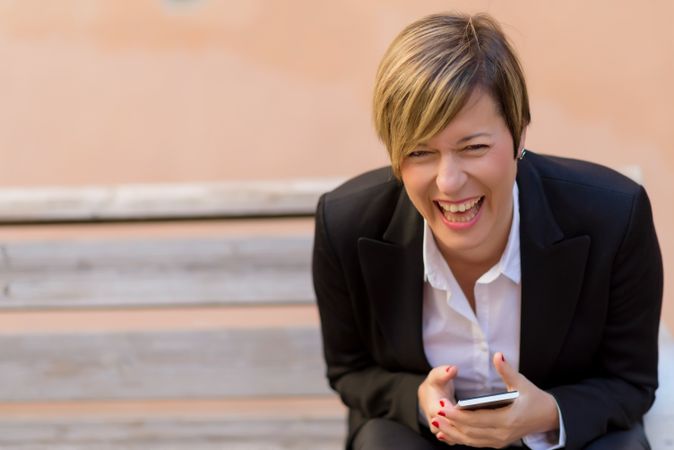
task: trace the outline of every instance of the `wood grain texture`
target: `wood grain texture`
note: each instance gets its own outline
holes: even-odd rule
[[[301,179],[270,181],[252,181],[205,183],[132,184],[112,186],[0,188],[0,223],[24,223],[85,221],[90,222],[103,221],[214,218],[293,216],[309,216],[314,214],[318,196],[342,183],[343,179]]]
[[[273,420],[264,421],[248,420],[224,420],[175,421],[140,418],[136,421],[109,422],[87,421],[75,422],[54,421],[26,424],[0,424],[0,447],[4,450],[156,450],[261,450],[336,450],[343,448],[346,431],[345,420],[333,419],[280,417]]]
[[[66,420],[49,420],[26,423],[5,423],[0,420],[0,449],[75,449],[80,450],[101,449],[174,449],[178,450],[209,449],[315,449],[336,450],[342,447],[346,428],[344,419],[309,417],[282,416],[272,420],[224,419],[211,418],[183,420],[179,419],[138,417],[130,420],[83,420],[74,422]]]
[[[310,236],[252,237],[149,239],[60,240],[29,242],[7,242],[0,244],[0,309],[35,308],[70,308],[240,304],[304,304],[313,302],[314,296],[311,280],[310,265],[312,240]]]
[[[0,337],[3,354],[0,364],[0,402],[29,401],[204,398],[288,395],[312,395],[329,393],[324,374],[325,370],[320,347],[320,334],[317,327],[295,327],[290,328],[246,329],[203,331],[100,333],[75,333],[8,335]]]
[[[147,449],[204,450],[219,449],[341,449],[346,428],[345,409],[334,395],[301,397],[246,398],[239,400],[137,401],[91,402],[81,403],[0,404],[0,449],[74,449],[78,450]]]

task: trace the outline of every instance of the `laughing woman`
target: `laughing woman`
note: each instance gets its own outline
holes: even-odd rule
[[[313,276],[321,320],[328,380],[349,410],[348,449],[416,449],[527,446],[534,449],[648,449],[640,420],[653,401],[657,382],[657,340],[662,292],[662,264],[648,197],[642,187],[608,168],[582,161],[540,155],[523,148],[530,118],[527,91],[519,62],[498,24],[488,16],[432,15],[410,25],[394,40],[379,66],[374,95],[375,127],[389,154],[392,166],[363,174],[322,197],[317,210],[313,265]],[[519,391],[519,397],[509,405],[494,409],[464,410],[455,406],[458,399],[502,390]]]

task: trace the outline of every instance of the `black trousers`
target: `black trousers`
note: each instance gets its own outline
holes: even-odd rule
[[[418,434],[408,427],[387,419],[370,419],[357,433],[353,442],[353,450],[389,450],[393,449],[416,450],[460,450],[473,448],[459,445],[450,446],[437,440],[429,431],[425,430],[423,434]],[[584,450],[651,450],[641,423],[628,430],[611,432],[590,443]],[[507,447],[511,449],[523,450],[523,447]]]

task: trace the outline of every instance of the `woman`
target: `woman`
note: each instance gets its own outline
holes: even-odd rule
[[[313,269],[329,381],[349,410],[348,448],[443,448],[527,446],[536,449],[567,448],[649,448],[640,421],[652,403],[657,385],[657,340],[662,290],[662,263],[647,195],[641,186],[604,167],[575,160],[538,155],[524,150],[526,128],[530,121],[527,92],[520,64],[497,23],[487,15],[432,15],[410,25],[394,40],[379,66],[374,95],[375,126],[390,155],[391,166],[361,175],[322,197],[317,209]],[[468,411],[456,408],[456,399],[505,389],[519,391],[519,398],[503,408]]]

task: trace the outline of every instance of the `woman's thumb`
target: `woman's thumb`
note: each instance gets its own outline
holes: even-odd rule
[[[493,363],[497,371],[506,385],[508,390],[514,390],[518,388],[519,373],[507,362],[505,357],[502,352],[498,352],[494,354]]]
[[[457,366],[453,366],[451,365],[446,367],[443,374],[442,375],[445,381],[451,380],[451,379],[455,378],[458,372]]]

